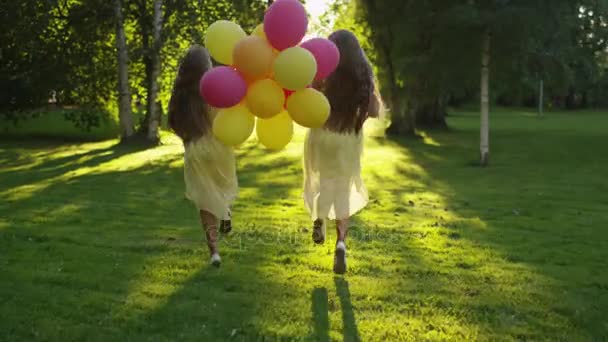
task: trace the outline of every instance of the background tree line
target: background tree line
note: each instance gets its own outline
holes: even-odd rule
[[[417,127],[446,127],[446,108],[480,100],[481,114],[481,163],[486,165],[489,152],[488,111],[491,103],[508,106],[537,106],[541,115],[544,107],[573,109],[608,106],[608,0],[424,0],[363,0],[345,1],[339,0],[334,3],[334,11],[342,13],[336,25],[355,30],[366,46],[377,69],[384,96],[391,110],[392,118],[388,133],[414,136]]]
[[[0,112],[3,118],[16,121],[26,118],[30,111],[47,105],[51,97],[58,106],[80,108],[68,118],[85,128],[96,125],[100,119],[120,112],[122,137],[142,137],[152,142],[159,141],[158,129],[162,108],[166,106],[179,58],[191,44],[202,44],[206,26],[219,19],[236,20],[249,32],[259,22],[267,5],[268,0],[197,0],[193,1],[175,0],[83,0],[16,1],[0,0],[0,38],[2,42],[0,70],[0,80],[3,90],[0,95]],[[131,109],[135,115],[131,118]]]
[[[447,107],[482,100],[482,141],[490,103],[511,106],[546,106],[573,109],[608,105],[608,28],[607,24],[608,0],[335,0],[328,16],[337,16],[336,27],[349,28],[358,34],[376,67],[384,97],[391,111],[390,134],[415,135],[416,127],[445,127]],[[206,26],[218,19],[236,20],[249,32],[259,22],[271,0],[68,0],[20,1],[0,0],[0,38],[2,42],[0,76],[3,91],[0,95],[0,116],[18,121],[30,109],[45,105],[53,94],[60,106],[73,106],[83,109],[69,117],[84,127],[96,124],[100,116],[120,114],[123,137],[143,137],[153,142],[158,140],[158,128],[162,110],[166,106],[179,56],[190,44],[202,42]]]

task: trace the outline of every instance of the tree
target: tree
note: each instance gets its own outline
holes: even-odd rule
[[[117,52],[118,74],[119,117],[121,129],[121,135],[123,139],[128,139],[133,135],[134,131],[131,102],[131,94],[129,85],[128,66],[128,55],[125,31],[124,30],[124,22],[122,4],[122,0],[115,0],[114,2],[116,17],[116,38]]]
[[[390,1],[378,2],[371,0],[362,0],[357,9],[356,14],[362,18],[357,24],[367,24],[369,28],[367,33],[375,52],[375,63],[384,67],[379,69],[380,79],[383,86],[384,93],[388,95],[391,113],[391,126],[387,129],[389,133],[408,136],[413,136],[415,132],[414,118],[415,114],[413,103],[410,102],[406,110],[407,99],[403,99],[404,90],[403,83],[396,65],[399,59],[398,50],[399,44],[397,40],[399,36],[394,33],[399,30],[399,21],[394,17],[394,13],[399,13],[403,3],[399,1]]]
[[[163,0],[154,0],[153,40],[153,45],[151,53],[151,73],[149,81],[147,107],[148,124],[147,133],[147,139],[151,142],[158,143],[160,139],[158,130],[160,118],[160,106],[157,101],[159,89],[158,79],[161,67],[160,54],[162,43],[161,39],[162,23],[163,18],[162,13]]]
[[[571,65],[579,63],[573,51],[581,51],[581,44],[572,38],[581,27],[591,27],[581,37],[596,37],[607,26],[597,1],[591,0],[570,1],[524,0],[476,0],[458,1],[430,0],[426,1],[406,0],[389,0],[384,1],[360,0],[355,3],[358,20],[366,25],[367,34],[377,54],[376,63],[383,77],[384,88],[388,88],[393,111],[389,133],[412,135],[416,127],[444,127],[447,100],[455,94],[470,93],[477,86],[481,106],[480,135],[480,163],[487,165],[489,153],[489,106],[492,101],[492,93],[504,93],[505,89],[529,89],[528,93],[536,93],[536,87],[520,86],[533,80],[549,80],[552,87],[565,81],[570,73]],[[582,11],[594,16],[583,25],[580,20]],[[587,10],[584,3],[593,3],[593,10]],[[402,111],[399,103],[404,101],[406,109]],[[585,65],[599,65],[595,62]]]
[[[489,161],[489,83],[490,50],[491,44],[491,34],[488,28],[483,33],[482,39],[481,58],[481,95],[480,136],[480,162],[481,166],[486,166]]]

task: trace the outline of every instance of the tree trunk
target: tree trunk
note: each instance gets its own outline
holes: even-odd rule
[[[538,113],[540,117],[543,117],[544,101],[544,80],[542,79],[540,80],[539,89],[539,94],[538,109]]]
[[[588,94],[587,90],[583,90],[582,92],[581,99],[581,107],[585,109],[587,109],[589,105],[588,100]]]
[[[574,87],[569,87],[568,92],[568,94],[565,101],[565,105],[568,110],[573,110],[577,108],[576,93],[576,89],[575,91]]]
[[[393,52],[392,48],[394,45],[394,30],[390,23],[386,22],[378,11],[376,0],[366,0],[362,2],[367,7],[369,14],[369,20],[377,24],[382,23],[386,25],[386,30],[375,33],[375,37],[374,42],[377,47],[381,61],[386,66],[387,82],[390,92],[390,101],[391,123],[385,132],[390,135],[415,137],[415,126],[414,113],[410,110],[405,110],[405,91],[397,84],[396,71],[394,65]]]
[[[491,36],[490,31],[486,28],[482,38],[481,65],[481,100],[480,145],[480,162],[481,166],[486,166],[489,161],[489,76],[490,54],[490,50]]]
[[[147,109],[148,118],[147,139],[155,144],[160,140],[159,133],[160,114],[158,100],[159,85],[158,80],[160,73],[161,64],[160,57],[162,24],[163,26],[162,8],[163,0],[154,0],[154,7],[153,32],[153,47],[151,51],[151,62],[152,66],[151,70],[148,90]]]
[[[387,134],[396,136],[403,135],[411,137],[415,137],[415,111],[412,110],[412,105],[408,103],[408,109],[405,108],[401,93],[404,93],[397,84],[393,62],[391,56],[391,51],[387,44],[383,44],[383,48],[389,77],[391,100],[391,123],[386,131]]]
[[[415,123],[413,119],[414,118],[415,104],[411,103],[405,108],[403,100],[398,92],[398,88],[393,88],[391,91],[391,123],[385,132],[389,135],[398,136],[406,136],[411,137],[415,136]]]
[[[124,20],[122,10],[122,0],[115,0],[116,30],[117,59],[118,65],[118,86],[119,108],[119,119],[121,130],[121,136],[124,140],[130,138],[134,133],[134,127],[132,115],[131,98],[128,71],[128,56],[125,32],[124,29]]]
[[[415,113],[416,122],[416,126],[420,126],[428,128],[447,128],[447,124],[445,120],[446,112],[446,108],[445,103],[442,96],[438,96],[431,101],[423,103],[422,105],[419,105]]]

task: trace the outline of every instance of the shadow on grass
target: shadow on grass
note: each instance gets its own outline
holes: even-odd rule
[[[184,198],[183,171],[179,161],[182,157],[181,149],[158,157],[153,149],[138,162],[118,172],[115,168],[95,168],[103,163],[144,151],[129,145],[92,146],[90,150],[54,158],[45,144],[18,149],[20,155],[49,153],[38,163],[17,162],[21,169],[4,173],[3,189],[9,189],[55,177],[84,168],[93,168],[94,172],[79,174],[64,180],[53,181],[31,195],[0,204],[0,224],[7,222],[6,226],[0,226],[0,271],[6,280],[0,288],[0,316],[7,317],[0,325],[9,338],[22,339],[78,340],[89,338],[94,331],[99,339],[121,339],[212,340],[273,338],[273,333],[262,328],[255,314],[275,302],[278,289],[271,276],[260,276],[260,265],[271,262],[279,251],[273,242],[277,238],[263,227],[251,229],[239,209],[234,214],[235,232],[246,235],[241,242],[238,234],[220,242],[224,263],[218,271],[207,266],[208,256],[195,208]],[[247,164],[238,172],[242,187],[258,189],[264,198],[287,198],[294,184],[258,178],[260,171],[255,164]],[[266,171],[291,172],[285,168],[287,161],[274,157],[261,167]],[[13,151],[0,149],[0,159],[15,159]],[[65,145],[55,145],[55,152],[65,150]],[[289,248],[290,253],[298,253],[298,248]],[[282,284],[279,291],[289,291]]]
[[[14,181],[0,188],[0,192],[5,191],[12,187],[17,187],[24,184],[28,184],[55,177],[87,167],[95,167],[101,164],[132,153],[144,151],[146,146],[138,144],[124,144],[94,143],[97,147],[80,152],[77,145],[60,143],[60,144],[50,141],[36,141],[32,142],[25,142],[19,145],[18,150],[8,149],[8,144],[0,143],[0,160],[6,170],[0,171],[0,176],[15,172],[11,167],[18,167],[21,174],[20,183]],[[53,154],[58,152],[65,156],[53,158]],[[28,152],[34,155],[27,156]],[[19,158],[24,153],[25,157]],[[39,151],[43,148],[47,151]]]
[[[342,277],[334,276],[335,289],[339,299],[342,313],[343,341],[351,342],[352,341],[361,341],[351,300],[351,296],[348,281]],[[314,331],[313,337],[315,341],[330,341],[329,332],[330,328],[328,312],[329,312],[328,297],[328,290],[325,288],[314,288],[311,297],[312,303],[311,308],[312,312]]]
[[[606,270],[607,232],[599,227],[608,224],[608,216],[599,208],[607,202],[601,199],[608,185],[599,175],[608,163],[605,153],[600,155],[594,146],[600,146],[606,136],[562,131],[558,123],[542,128],[526,135],[511,127],[493,130],[493,163],[487,170],[466,165],[477,153],[473,145],[478,133],[475,129],[458,129],[459,134],[435,132],[426,133],[440,146],[433,146],[407,139],[375,140],[380,145],[399,149],[423,169],[414,173],[409,165],[396,166],[397,178],[384,179],[379,175],[375,176],[379,183],[395,182],[409,185],[413,179],[440,197],[442,202],[427,198],[420,200],[406,188],[392,191],[392,201],[401,202],[410,197],[416,208],[404,209],[411,216],[422,205],[432,218],[428,227],[421,227],[405,234],[421,234],[417,240],[422,244],[427,234],[440,236],[447,252],[464,244],[482,252],[479,257],[454,254],[454,266],[471,287],[463,289],[461,305],[469,307],[467,320],[485,330],[501,327],[501,331],[521,339],[556,337],[556,330],[584,338],[597,339],[608,335],[604,319],[608,302]],[[429,269],[447,269],[445,264],[437,264],[434,255],[440,252],[433,248],[427,256],[403,256],[409,258],[425,259]],[[458,288],[458,279],[450,285],[451,289]],[[489,254],[494,260],[484,260]]]

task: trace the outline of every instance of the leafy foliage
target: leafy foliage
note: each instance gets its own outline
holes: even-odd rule
[[[589,93],[593,100],[586,104],[598,104],[602,94],[601,79],[605,73],[607,16],[606,2],[589,0],[568,1],[524,0],[413,1],[391,0],[382,1],[360,0],[352,2],[336,0],[333,9],[341,13],[336,26],[351,29],[362,39],[377,67],[385,94],[394,109],[403,98],[409,107],[415,107],[413,115],[418,119],[428,114],[428,107],[448,100],[452,103],[472,100],[478,94],[481,38],[485,29],[492,33],[491,60],[492,92],[494,99],[510,104],[534,103],[539,80],[544,79],[550,97],[566,96],[573,88],[579,95]],[[393,114],[393,121],[396,115],[409,115],[406,109]]]
[[[53,93],[59,105],[79,106],[102,109],[95,111],[82,111],[96,117],[101,112],[117,113],[116,96],[117,72],[115,38],[115,17],[112,1],[98,0],[85,0],[21,1],[0,0],[0,39],[4,45],[1,51],[0,83],[5,90],[0,95],[0,112],[4,118],[16,120],[28,118],[21,112],[45,105]],[[167,105],[179,58],[191,44],[202,44],[204,33],[208,25],[219,19],[235,20],[241,24],[245,30],[250,31],[260,22],[267,4],[266,0],[240,0],[236,1],[220,0],[195,1],[166,0],[163,7],[164,19],[161,53],[160,102],[162,106]],[[136,101],[144,102],[147,96],[152,48],[152,1],[144,0],[125,1],[126,30],[130,61],[129,65],[131,88]],[[76,125],[84,127],[97,124],[101,118],[88,117],[84,114],[70,117]]]

